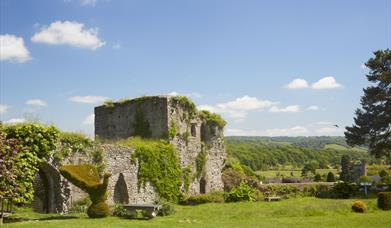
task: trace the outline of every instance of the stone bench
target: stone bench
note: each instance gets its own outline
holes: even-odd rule
[[[144,216],[151,218],[156,217],[158,213],[162,206],[160,205],[123,205],[123,206],[129,213],[129,215],[134,215],[136,214],[136,210],[140,210],[142,211]]]
[[[274,201],[280,201],[281,199],[281,197],[275,196],[267,196],[266,198],[265,196],[265,201],[269,202]]]
[[[13,214],[12,209],[12,199],[6,198],[2,198],[4,199],[0,199],[1,208],[0,209],[0,226],[3,222],[3,218],[7,217]]]

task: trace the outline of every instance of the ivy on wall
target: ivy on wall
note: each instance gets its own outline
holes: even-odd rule
[[[197,156],[195,162],[196,160],[196,169],[195,173],[193,177],[193,179],[198,179],[203,175],[206,161],[207,157],[207,152],[204,144],[203,143],[201,149],[200,153]]]
[[[160,197],[172,202],[177,202],[181,193],[180,191],[181,181],[181,170],[179,164],[179,160],[175,148],[167,142],[162,140],[158,140],[142,139],[138,137],[134,138],[131,138],[117,142],[119,145],[126,146],[130,146],[135,148],[135,151],[132,155],[132,162],[138,163],[138,187],[144,187],[147,182],[150,182],[156,189]]]
[[[187,193],[189,190],[191,179],[191,173],[192,171],[191,166],[187,166],[183,168],[182,169],[182,179],[184,188]]]
[[[172,120],[171,125],[169,129],[169,134],[170,140],[174,139],[177,133],[177,128],[176,123],[177,122],[173,121]]]

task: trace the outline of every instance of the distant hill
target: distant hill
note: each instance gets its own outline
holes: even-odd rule
[[[230,157],[238,159],[240,163],[245,165],[256,171],[257,170],[264,170],[279,166],[292,166],[301,167],[306,163],[313,161],[320,163],[324,163],[328,165],[335,165],[340,163],[341,156],[345,154],[349,154],[353,160],[372,160],[366,148],[352,147],[347,146],[344,137],[324,137],[226,137],[227,152]]]
[[[306,137],[300,136],[302,137],[288,137],[284,136],[276,137],[251,136],[250,136],[230,136],[225,138],[229,140],[230,141],[236,140],[243,141],[261,141],[278,142],[287,143],[301,147],[320,149],[325,148],[323,147],[327,145],[330,144],[340,145],[344,147],[348,147],[344,137],[338,136],[322,136]]]

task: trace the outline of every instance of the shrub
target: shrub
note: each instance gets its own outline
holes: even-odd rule
[[[355,201],[354,203],[353,201],[352,209],[354,212],[363,213],[367,211],[367,206],[364,202],[360,201]]]
[[[300,183],[300,180],[297,178],[289,177],[285,177],[283,178],[282,179],[282,183]]]
[[[243,182],[242,182],[239,187],[233,187],[230,192],[229,191],[226,195],[226,199],[224,199],[228,202],[248,201],[252,202],[256,200],[256,191],[251,187]]]
[[[327,175],[327,182],[335,182],[335,177],[333,173],[331,172],[330,171]]]
[[[386,176],[389,176],[388,172],[383,169],[380,171],[379,172],[379,176],[382,178]]]
[[[224,196],[224,192],[218,191],[214,191],[216,192],[211,192],[207,194],[202,194],[193,196],[185,197],[180,203],[184,205],[197,205],[207,203],[222,203],[225,201]]]
[[[233,187],[237,187],[245,180],[245,176],[243,173],[236,171],[231,168],[225,170],[224,171],[222,175],[222,179],[224,186],[224,190],[226,191],[230,191]]]
[[[109,173],[104,174],[103,183],[100,183],[100,177],[97,169],[94,165],[87,164],[83,165],[64,165],[60,167],[60,173],[73,184],[89,194],[89,196],[92,202],[90,206],[87,211],[88,216],[91,218],[98,218],[107,217],[110,213],[109,207],[106,202],[107,198],[107,191],[108,181],[111,174]]]
[[[128,215],[128,211],[122,206],[124,205],[119,204],[115,204],[113,208],[112,213],[113,216],[122,217],[127,217]]]
[[[210,192],[207,194],[211,202],[216,203],[224,203],[225,201],[225,197],[224,199],[225,193],[222,191],[212,191],[214,192]]]
[[[110,210],[108,204],[104,201],[98,201],[97,203],[93,202],[90,207],[89,207],[87,211],[87,215],[91,218],[103,218],[108,216],[109,214],[110,216]]]
[[[335,198],[340,198],[347,199],[351,197],[356,190],[356,186],[353,185],[348,183],[342,182],[335,184],[331,192],[334,199]]]
[[[169,202],[164,202],[160,204],[162,205],[162,206],[158,213],[159,216],[168,216],[174,214],[175,214],[175,209],[173,204]]]
[[[379,192],[377,198],[377,204],[378,208],[382,209],[383,210],[391,210],[391,192]]]
[[[317,173],[314,178],[315,183],[316,182],[320,182],[322,179],[321,175],[318,173]]]
[[[71,208],[70,209],[71,212],[80,213],[86,213],[88,208],[91,204],[91,201],[89,197],[85,197],[85,198],[80,199],[76,201],[73,203]]]
[[[276,195],[281,196],[285,198],[295,197],[299,195],[300,194],[300,190],[297,187],[288,185],[268,185],[265,190],[265,191],[269,192],[273,195]]]
[[[187,197],[183,200],[182,200],[181,204],[188,205],[195,205],[207,203],[210,203],[211,201],[208,195],[204,194],[200,194],[202,195],[191,196]]]

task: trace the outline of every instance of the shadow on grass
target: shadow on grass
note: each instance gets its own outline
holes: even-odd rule
[[[37,219],[35,219],[41,221],[54,220],[63,220],[74,219],[78,219],[81,217],[73,216],[52,216],[54,217],[49,217]]]
[[[63,220],[74,219],[78,219],[81,217],[73,216],[51,216],[53,217],[37,218],[32,218],[14,217],[10,217],[4,218],[4,223],[14,223],[28,221],[40,221],[57,220]]]

